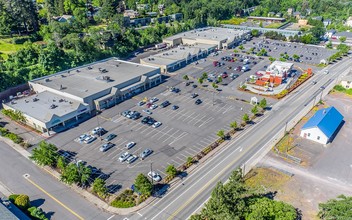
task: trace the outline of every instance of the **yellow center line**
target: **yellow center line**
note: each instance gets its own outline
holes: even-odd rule
[[[25,179],[40,190],[56,202],[67,210],[78,218],[78,219],[83,220],[85,219],[83,218],[71,209],[57,199],[46,191],[44,189],[34,182],[27,177],[25,177]]]

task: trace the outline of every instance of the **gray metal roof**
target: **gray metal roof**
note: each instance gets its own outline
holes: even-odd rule
[[[13,108],[22,112],[26,115],[30,116],[44,123],[51,121],[55,115],[61,117],[65,115],[81,109],[87,108],[88,104],[81,103],[77,101],[52,93],[48,91],[45,91],[40,93],[26,97],[6,103],[9,107]],[[50,107],[53,105],[57,106],[53,108]]]
[[[174,63],[181,62],[179,61],[185,60],[190,56],[196,55],[200,52],[205,51],[213,47],[215,47],[218,45],[214,45],[200,44],[197,43],[191,46],[179,45],[178,47],[170,49],[146,58],[141,59],[147,63],[161,65],[170,65]]]
[[[84,98],[113,87],[121,88],[120,84],[124,83],[130,80],[143,75],[147,75],[149,76],[154,75],[150,72],[157,70],[158,68],[154,67],[130,62],[119,60],[116,58],[110,58],[105,60],[100,61],[61,72],[55,74],[32,80],[31,83],[38,83],[50,88],[57,90],[61,90],[66,93],[79,97]]]
[[[172,40],[180,38],[201,39],[212,40],[218,42],[224,41],[234,37],[235,35],[240,36],[246,33],[246,31],[241,30],[237,30],[225,28],[215,27],[208,27],[206,28],[202,28],[193,30],[174,35],[165,39],[166,40]]]

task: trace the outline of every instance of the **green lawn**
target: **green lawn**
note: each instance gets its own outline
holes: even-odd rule
[[[284,24],[282,23],[272,23],[264,27],[267,28],[271,28],[276,29],[280,27],[280,26]]]
[[[228,20],[221,20],[220,23],[223,24],[238,25],[239,25],[247,20],[246,18],[240,18],[234,17]]]
[[[5,59],[7,59],[9,54],[13,53],[22,48],[24,46],[21,44],[14,44],[10,43],[11,41],[11,39],[9,38],[5,39],[0,39],[0,56],[1,56]]]

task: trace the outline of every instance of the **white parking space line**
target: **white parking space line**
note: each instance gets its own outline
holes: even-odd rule
[[[228,112],[229,111],[234,108],[233,106],[229,106],[222,114],[224,114]]]
[[[183,133],[174,139],[170,144],[170,145],[174,143],[187,135],[189,134],[187,132],[183,132]]]
[[[184,121],[182,122],[188,121],[189,118],[192,118],[193,115],[197,113],[196,112],[192,112],[194,113],[187,115],[189,116],[184,117],[182,121]],[[180,120],[183,116],[181,116],[176,120]]]
[[[168,126],[166,125],[164,126],[162,126],[161,129],[157,129],[156,131],[158,132],[154,134],[149,138],[152,138],[157,135],[161,133],[163,133],[164,130],[168,128]]]
[[[214,120],[214,118],[210,118],[205,121],[200,125],[197,127],[201,127],[209,123]]]
[[[158,173],[160,174],[160,173],[164,175],[165,176],[167,176],[167,174],[159,169],[157,169]]]

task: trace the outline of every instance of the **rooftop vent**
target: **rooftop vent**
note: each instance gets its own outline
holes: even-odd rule
[[[79,70],[78,68],[76,71],[77,73],[81,71]]]
[[[119,65],[117,64],[114,66],[119,67]]]
[[[34,99],[33,97],[33,102],[35,102],[39,100],[39,99],[35,97]]]
[[[69,71],[66,72],[69,73],[70,73],[70,69]]]
[[[65,78],[67,76],[65,75],[61,75],[62,78]]]
[[[64,101],[64,99],[59,99],[59,101],[60,103]]]
[[[107,81],[107,82],[111,81],[111,78],[108,76],[103,76],[103,80]]]
[[[88,68],[88,70],[94,69],[90,66],[86,67]]]
[[[50,109],[55,109],[53,108],[59,107],[57,105],[53,104],[51,106],[50,104]]]
[[[46,77],[45,82],[50,82],[51,81],[48,77],[47,79]]]

